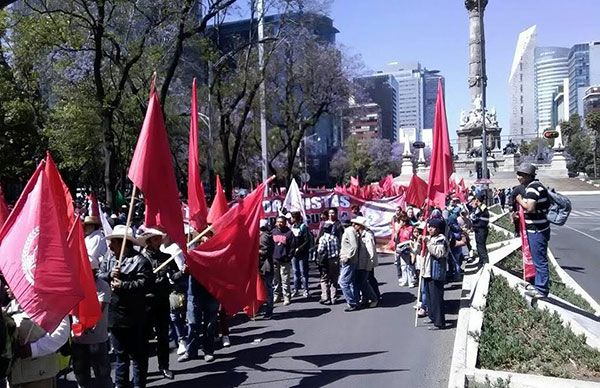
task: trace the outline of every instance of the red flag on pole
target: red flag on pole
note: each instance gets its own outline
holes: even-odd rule
[[[529,280],[535,277],[536,273],[535,266],[532,257],[529,245],[527,236],[526,225],[524,215],[524,208],[519,205],[519,213],[520,233],[522,244],[523,268],[523,280]]]
[[[201,179],[199,162],[198,139],[198,114],[196,84],[196,80],[194,77],[192,85],[191,110],[188,159],[188,196],[189,218],[190,225],[197,231],[202,231],[207,225],[207,217],[208,213],[204,188]]]
[[[145,201],[145,226],[161,228],[185,251],[186,245],[180,201],[169,143],[159,100],[153,87],[152,89],[145,118],[131,163],[128,175],[129,179],[143,192]]]
[[[207,218],[208,223],[213,224],[223,215],[228,211],[227,200],[221,184],[219,176],[217,174],[216,179],[216,183],[215,198],[214,198],[209,212]]]
[[[9,211],[8,206],[5,200],[2,188],[0,185],[0,229],[8,217],[10,212]]]
[[[351,186],[355,186],[358,187],[360,186],[359,179],[353,176],[350,177],[350,182]]]
[[[54,178],[47,175],[44,170],[46,161],[39,165],[0,232],[0,269],[17,301],[31,319],[48,332],[52,332],[77,303],[83,299],[84,294],[80,284],[78,259],[69,248],[66,238],[68,230],[62,229],[67,215],[58,213],[64,208],[65,199],[56,197],[51,187],[56,187],[61,182],[50,182]]]
[[[406,202],[414,206],[422,207],[427,197],[428,186],[426,182],[415,174],[414,174],[409,184],[408,188],[406,192]]]
[[[79,274],[79,280],[84,293],[84,299],[77,304],[71,313],[77,318],[77,323],[73,323],[72,328],[75,336],[80,336],[84,331],[95,327],[101,317],[102,313],[97,294],[95,281],[84,240],[84,234],[82,225],[80,221],[76,220],[73,224],[70,232],[68,238],[69,247],[79,254],[80,261]]]
[[[262,203],[265,183],[262,183],[251,193],[228,211],[212,225],[216,235],[189,253],[188,265],[191,273],[224,307],[229,314],[233,314],[248,306],[254,306],[254,311],[265,300],[260,300],[259,290],[258,277],[259,222],[264,213]]]
[[[83,228],[75,213],[72,196],[49,152],[48,151],[46,159],[45,173],[50,178],[51,190],[54,194],[64,215],[65,231],[68,231],[67,242],[70,254],[77,258],[78,265],[77,270],[80,284],[84,293],[84,297],[74,308],[71,313],[77,318],[78,323],[73,325],[73,331],[76,336],[82,335],[83,331],[94,327],[101,316],[101,310],[97,295],[95,281],[89,260],[85,244]]]
[[[449,139],[443,92],[441,81],[438,81],[438,87],[434,120],[433,137],[433,145],[429,178],[427,198],[434,204],[441,208],[445,208],[446,196],[449,191],[449,179],[453,172],[453,163]]]

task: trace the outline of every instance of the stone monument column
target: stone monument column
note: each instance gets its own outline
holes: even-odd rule
[[[485,102],[485,93],[486,81],[482,76],[481,71],[486,67],[485,58],[485,43],[483,19],[485,8],[488,4],[488,0],[465,0],[465,6],[469,14],[469,76],[468,81],[472,105],[478,96]]]

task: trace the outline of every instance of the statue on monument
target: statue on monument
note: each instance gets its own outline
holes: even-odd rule
[[[519,146],[513,142],[510,138],[508,144],[504,147],[503,151],[503,155],[511,155],[516,154],[519,150]]]

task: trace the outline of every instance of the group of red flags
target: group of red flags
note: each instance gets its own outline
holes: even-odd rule
[[[158,227],[167,233],[184,251],[191,274],[207,288],[231,314],[243,309],[254,314],[267,297],[258,272],[259,219],[263,217],[262,199],[266,182],[259,186],[249,195],[230,209],[218,177],[215,197],[209,213],[199,168],[196,86],[195,79],[192,88],[190,135],[188,196],[191,227],[202,232],[211,222],[214,238],[188,252],[179,196],[167,134],[159,100],[153,83],[150,93],[147,111],[134,153],[128,175],[133,184],[143,192],[145,204],[145,226]],[[0,202],[0,269],[18,303],[31,319],[48,332],[52,332],[68,313],[78,319],[73,326],[75,335],[94,327],[101,315],[94,278],[85,246],[83,226],[75,212],[72,196],[49,153],[46,159],[40,163],[10,213],[0,190]]]

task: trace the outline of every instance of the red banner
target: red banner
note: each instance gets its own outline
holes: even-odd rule
[[[533,263],[529,245],[527,237],[526,226],[524,216],[524,211],[523,207],[519,205],[520,234],[522,242],[523,266],[523,276],[524,280],[526,280],[534,278],[536,273],[534,264]]]

